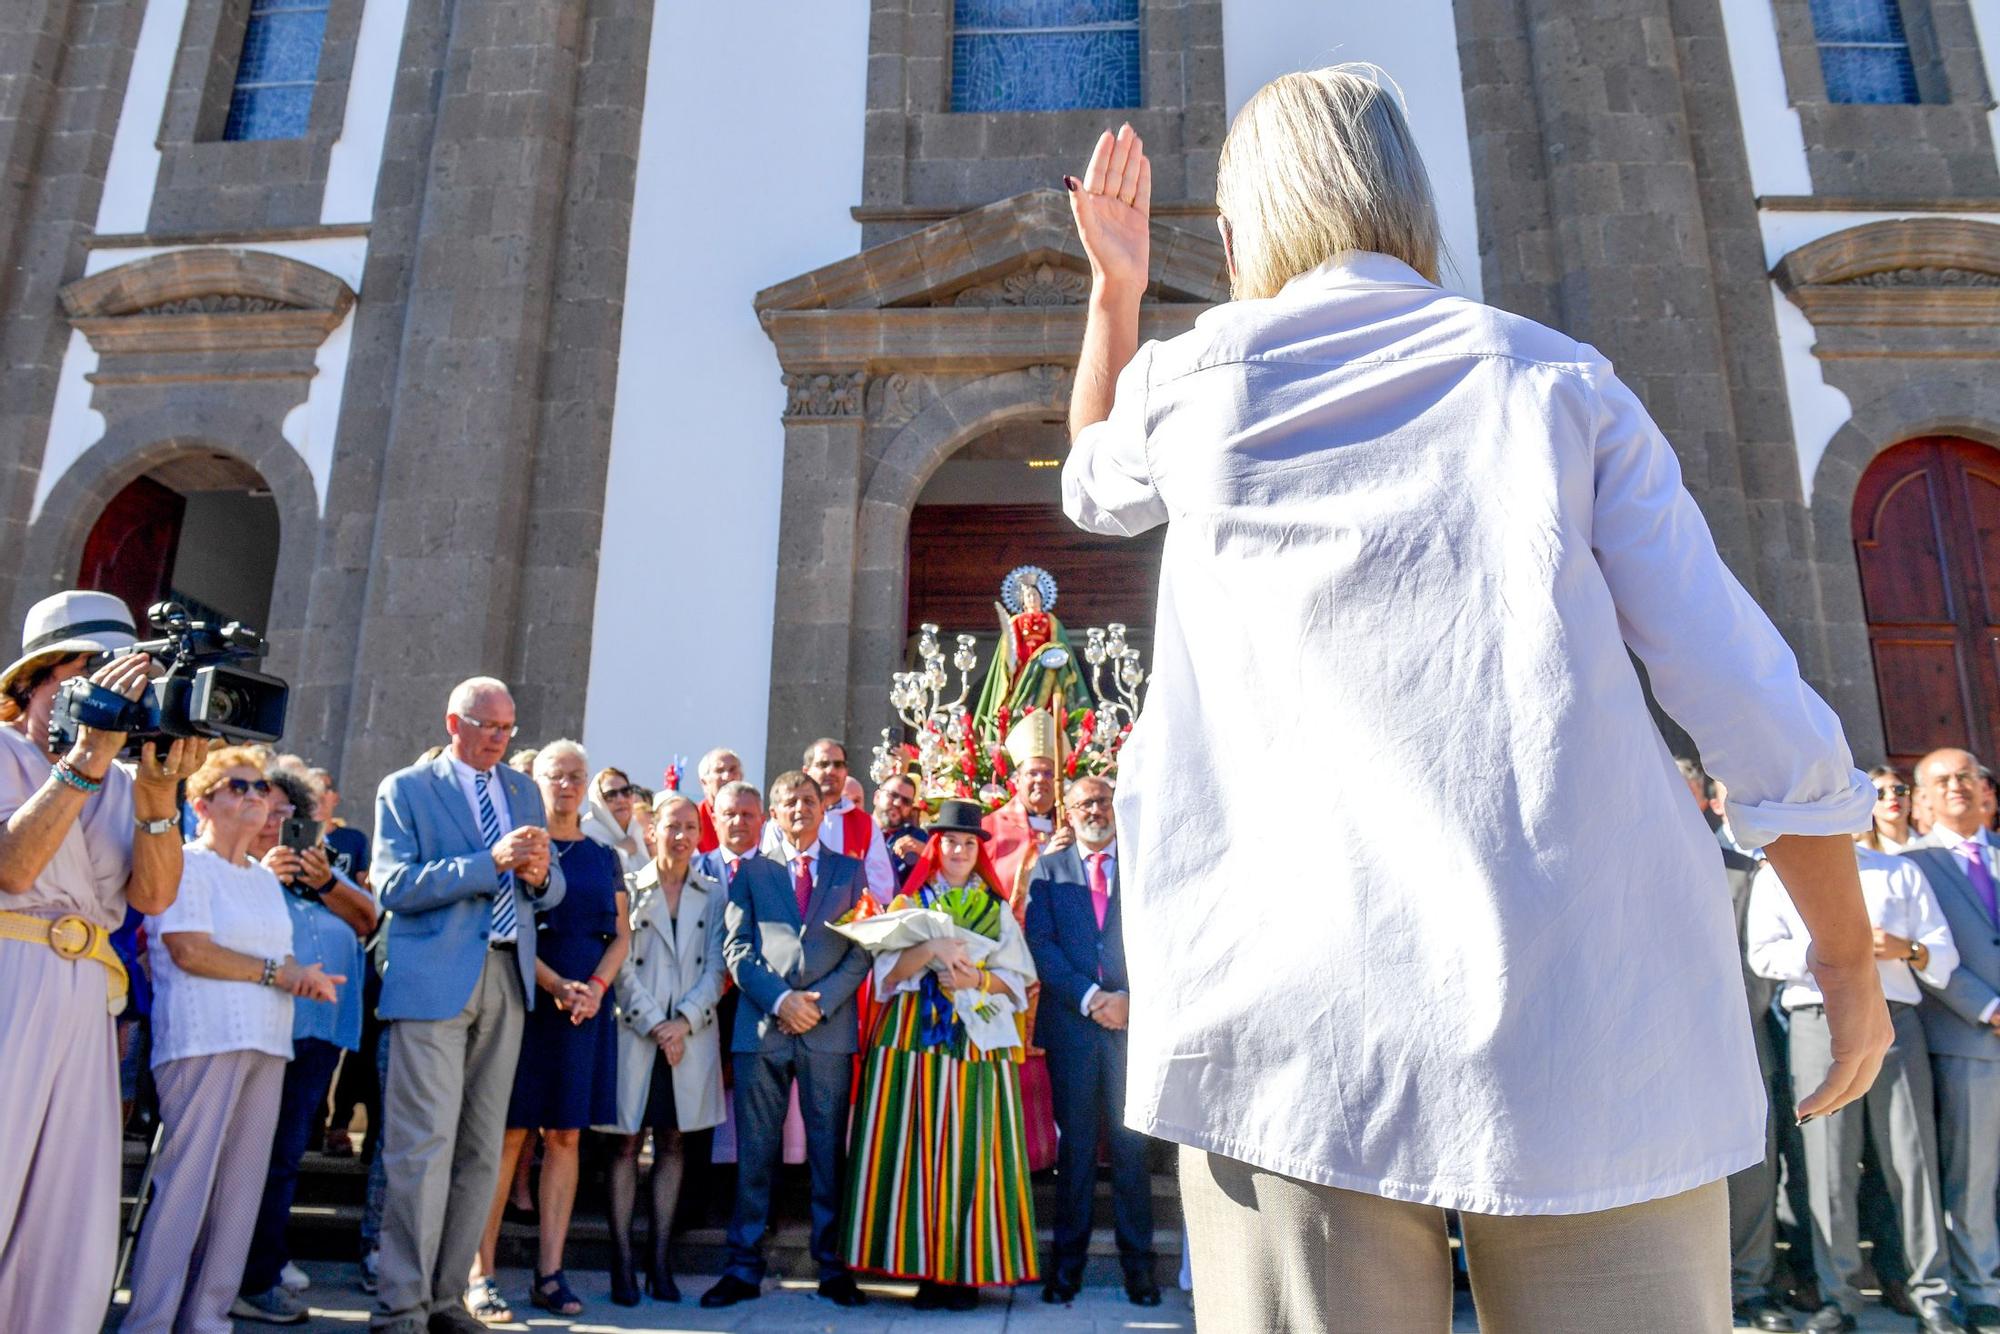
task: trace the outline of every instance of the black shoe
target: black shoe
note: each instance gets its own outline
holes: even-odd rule
[[[1797,1328],[1791,1316],[1770,1296],[1760,1296],[1734,1305],[1734,1323],[1772,1334],[1789,1334]]]
[[[846,1308],[856,1307],[866,1304],[867,1298],[858,1288],[850,1274],[842,1273],[822,1280],[818,1287],[819,1295],[839,1306]]]
[[[916,1310],[934,1310],[943,1309],[945,1302],[943,1285],[927,1280],[920,1282],[912,1300],[912,1308]]]
[[[641,1297],[639,1286],[629,1261],[622,1261],[614,1251],[610,1271],[611,1292],[610,1299],[614,1305],[629,1308],[639,1305]]]
[[[486,1326],[462,1306],[454,1305],[431,1312],[426,1321],[427,1334],[486,1334]]]
[[[1836,1303],[1827,1303],[1810,1317],[1804,1327],[1806,1334],[1842,1334],[1858,1329],[1856,1318],[1845,1313]]]
[[[957,1312],[975,1311],[980,1303],[979,1287],[967,1284],[945,1285],[944,1300],[945,1309]]]
[[[760,1285],[750,1283],[734,1275],[725,1274],[700,1298],[700,1306],[711,1309],[731,1306],[743,1301],[755,1299],[762,1295]]]
[[[1918,1334],[1966,1334],[1965,1328],[1955,1317],[1947,1306],[1939,1304],[1917,1318],[1915,1328]]]
[[[2000,1334],[2000,1307],[1982,1304],[1971,1306],[1968,1310],[1964,1324],[1971,1334]]]
[[[1080,1289],[1075,1285],[1055,1279],[1049,1279],[1043,1287],[1042,1300],[1045,1304],[1066,1305],[1074,1301],[1078,1295]]]
[[[1910,1296],[1906,1283],[1901,1280],[1881,1280],[1880,1287],[1880,1301],[1883,1306],[1899,1314],[1910,1317],[1921,1317],[1921,1312]]]
[[[679,1303],[683,1298],[670,1268],[663,1266],[650,1270],[648,1277],[648,1289],[653,1300],[665,1303]]]
[[[1125,1291],[1131,1304],[1141,1307],[1157,1307],[1162,1303],[1161,1288],[1151,1276],[1129,1276],[1125,1282]]]

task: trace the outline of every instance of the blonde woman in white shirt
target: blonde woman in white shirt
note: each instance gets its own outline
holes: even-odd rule
[[[280,882],[247,851],[264,822],[271,789],[255,753],[246,747],[214,750],[186,786],[199,821],[198,837],[186,846],[181,884],[173,906],[147,921],[154,988],[152,1061],[165,1133],[154,1166],[154,1194],[135,1252],[129,1311],[121,1328],[134,1334],[227,1334],[268,1166],[285,1066],[291,1056],[292,1000],[331,1002],[344,979],[291,958],[291,921]]]
[[[1150,695],[1122,758],[1118,800],[1133,995],[1127,1117],[1135,1129],[1178,1142],[1201,1324],[1226,1329],[1445,1328],[1451,1298],[1444,1210],[1463,1212],[1475,1299],[1487,1334],[1591,1328],[1728,1329],[1730,1318],[1725,1176],[1764,1157],[1765,1102],[1744,1010],[1732,907],[1714,845],[1659,734],[1627,648],[1729,794],[1731,828],[1777,866],[1812,926],[1837,1062],[1798,1111],[1825,1114],[1867,1088],[1890,1038],[1849,836],[1866,825],[1872,796],[1829,709],[1802,683],[1793,654],[1721,562],[1668,444],[1601,354],[1556,332],[1443,290],[1430,186],[1400,108],[1369,71],[1341,68],[1284,76],[1249,99],[1222,148],[1216,194],[1235,298],[1171,341],[1139,345],[1140,304],[1150,279],[1150,167],[1131,127],[1104,136],[1070,195],[1093,278],[1071,412],[1064,506],[1082,528],[1126,536],[1167,524]],[[1301,895],[1298,849],[1268,836],[1267,790],[1313,792],[1318,846]]]
[[[1801,1127],[1811,1204],[1812,1258],[1824,1306],[1807,1327],[1814,1331],[1855,1330],[1862,1307],[1857,1205],[1864,1130],[1873,1137],[1898,1217],[1909,1270],[1908,1291],[1922,1313],[1918,1329],[1960,1332],[1946,1306],[1950,1302],[1930,1047],[1917,1008],[1922,996],[1918,981],[1941,990],[1960,960],[1947,919],[1929,882],[1915,862],[1857,844],[1860,879],[1873,931],[1874,955],[1896,1034],[1878,1078],[1860,1102]],[[1753,880],[1745,927],[1747,960],[1753,972],[1782,983],[1777,1001],[1789,1016],[1789,1060],[1794,1087],[1815,1087],[1831,1062],[1825,999],[1810,967],[1811,932],[1768,865]]]

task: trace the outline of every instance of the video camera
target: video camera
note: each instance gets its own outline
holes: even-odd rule
[[[70,749],[79,727],[127,733],[126,756],[135,756],[148,740],[166,745],[178,737],[205,737],[244,743],[275,742],[284,732],[289,690],[284,680],[236,664],[263,657],[267,645],[260,635],[234,621],[219,627],[190,619],[187,609],[176,602],[162,602],[149,607],[148,620],[164,637],[92,656],[82,673],[64,682],[57,692],[49,723],[50,746],[56,754]],[[87,677],[112,659],[134,654],[147,654],[165,669],[136,701],[93,683]]]

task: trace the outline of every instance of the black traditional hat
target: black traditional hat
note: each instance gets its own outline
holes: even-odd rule
[[[982,808],[977,802],[958,799],[947,799],[940,802],[936,815],[923,827],[927,835],[956,833],[973,835],[986,842],[991,834],[982,826]]]

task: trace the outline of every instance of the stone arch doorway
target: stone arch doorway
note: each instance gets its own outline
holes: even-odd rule
[[[982,663],[988,662],[1000,632],[994,609],[1006,572],[1029,562],[1047,568],[1057,580],[1060,595],[1056,613],[1074,635],[1081,627],[1119,622],[1130,627],[1129,640],[1143,651],[1149,648],[1165,528],[1134,539],[1107,538],[1077,529],[1061,512],[1060,465],[1068,449],[1067,431],[1059,412],[1015,417],[966,442],[931,475],[910,512],[907,553],[906,638],[927,621],[950,633],[976,634]]]
[[[179,455],[132,479],[110,497],[86,535],[77,576],[78,586],[116,593],[124,599],[142,628],[148,607],[165,599],[183,603],[199,619],[238,621],[261,631],[269,626],[279,549],[280,517],[270,489],[255,469],[228,454],[191,453]]]
[[[1991,756],[2000,737],[2000,451],[1957,436],[1929,436],[1902,442],[1876,456],[1861,477],[1852,509],[1852,531],[1887,753],[1891,762],[1910,764],[1930,749],[1955,744]]]

